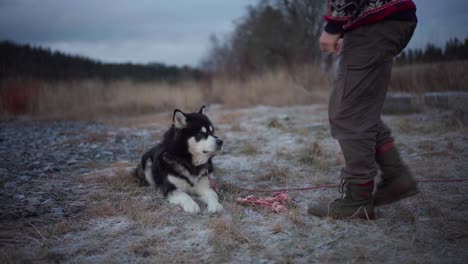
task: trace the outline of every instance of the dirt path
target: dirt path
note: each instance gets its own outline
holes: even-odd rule
[[[2,123],[0,130],[0,196],[0,263],[51,263],[121,263],[202,262],[265,263],[276,262],[309,263],[313,262],[462,263],[468,256],[468,182],[452,183],[420,183],[422,194],[398,203],[377,209],[377,221],[319,219],[305,214],[307,202],[338,197],[337,190],[329,189],[289,193],[293,200],[287,213],[276,214],[264,209],[238,205],[234,199],[249,194],[237,188],[302,187],[312,185],[338,183],[337,173],[344,162],[337,144],[329,135],[325,105],[313,105],[281,108],[265,107],[231,110],[214,107],[207,111],[226,145],[223,153],[214,159],[216,170],[215,178],[222,189],[220,199],[225,209],[222,213],[210,215],[203,206],[200,215],[190,215],[167,203],[157,191],[136,185],[128,175],[142,152],[157,141],[168,126],[170,113],[123,120],[107,120],[100,124],[73,122],[43,123],[30,122]],[[468,178],[468,134],[450,111],[426,110],[420,113],[384,117],[393,130],[403,156],[419,179]]]

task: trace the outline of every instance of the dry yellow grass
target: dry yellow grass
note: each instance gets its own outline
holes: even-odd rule
[[[278,106],[304,104],[320,101],[318,97],[324,93],[318,92],[317,86],[328,87],[322,82],[327,74],[319,73],[314,67],[310,66],[292,74],[293,71],[281,70],[274,71],[242,81],[223,78],[214,78],[211,83],[201,82],[188,82],[172,85],[161,83],[136,83],[128,81],[122,81],[106,82],[94,80],[88,80],[56,83],[19,81],[15,82],[0,82],[0,95],[5,98],[9,97],[8,93],[12,93],[8,86],[14,85],[22,96],[18,97],[12,94],[11,98],[6,100],[0,100],[0,117],[22,113],[32,115],[39,118],[56,119],[70,118],[77,119],[93,119],[101,116],[124,115],[138,115],[172,110],[176,108],[185,109],[197,109],[203,104],[220,103],[228,107],[243,107],[261,104]],[[10,113],[8,100],[12,100],[20,104],[20,109],[15,113]]]
[[[302,226],[304,225],[304,221],[301,216],[300,213],[297,208],[291,208],[288,212],[288,218],[291,222],[297,226]]]
[[[461,90],[468,91],[468,76],[465,71],[468,67],[468,61],[452,61],[450,62],[446,62],[427,64],[397,66],[393,69],[390,89],[394,91],[400,91],[416,93],[421,93],[431,91],[442,91]]]
[[[272,229],[272,233],[275,234],[279,233],[284,232],[285,228],[280,224],[278,223],[274,225],[273,225]]]
[[[137,185],[138,181],[135,176],[133,178],[132,172],[127,170],[127,168],[123,167],[113,167],[112,170],[106,170],[91,174],[83,176],[80,180],[85,183],[102,183],[110,187],[118,188],[122,186],[132,185],[135,186]],[[114,165],[119,166],[119,163]],[[120,165],[123,166],[125,165]]]
[[[116,115],[141,114],[166,110],[176,108],[194,109],[198,107],[202,104],[202,96],[199,87],[193,83],[186,83],[176,87],[159,83],[142,83],[120,82],[106,83],[95,81],[86,81],[75,83],[45,84],[40,88],[39,97],[32,110],[32,114],[41,116],[56,117],[87,118],[91,118],[97,115]]]
[[[232,220],[224,218],[217,218],[219,219],[214,219],[210,221],[210,227],[212,232],[210,241],[215,247],[219,247],[223,249],[223,250],[227,250],[231,249],[239,244],[248,243],[252,242],[236,225]]]
[[[57,119],[93,119],[104,116],[139,115],[164,111],[170,111],[175,108],[186,109],[197,109],[203,104],[219,103],[229,108],[246,107],[257,105],[284,106],[326,102],[330,85],[330,74],[322,70],[316,65],[303,65],[289,68],[283,68],[274,70],[242,80],[234,80],[228,77],[217,76],[210,82],[188,82],[171,85],[164,83],[136,83],[129,81],[104,82],[95,80],[52,83],[25,80],[0,82],[0,116],[9,116],[19,114],[29,114],[38,118]],[[456,90],[466,90],[468,81],[465,71],[468,65],[467,61],[456,61],[452,62],[401,66],[394,67],[390,89],[396,91],[416,92]]]
[[[245,142],[242,146],[240,150],[241,153],[247,155],[254,155],[258,153],[258,146],[256,144],[249,142]]]
[[[255,105],[268,105],[279,106],[307,104],[320,101],[321,90],[303,80],[298,80],[301,78],[291,75],[289,71],[283,70],[277,70],[253,77],[246,81],[235,81],[220,78],[214,80],[211,89],[210,94],[213,101],[218,101],[229,107],[245,107]],[[314,78],[322,80],[324,77],[312,71],[310,78]],[[327,83],[323,82],[320,87],[327,87]],[[322,75],[328,75],[323,72]]]
[[[333,151],[323,149],[323,147],[317,142],[312,142],[302,148],[299,152],[299,162],[304,165],[310,166],[315,169],[318,169],[323,171],[327,171],[335,169],[340,166],[344,164],[344,160],[341,153],[337,153]]]
[[[261,174],[256,177],[255,178],[256,181],[267,181],[276,184],[283,184],[283,185],[288,183],[290,171],[287,167],[280,167],[272,163],[266,162],[260,164],[260,167],[263,168],[264,173]]]
[[[228,112],[230,113],[225,113],[219,116],[216,116],[212,119],[215,124],[219,124],[230,125],[231,129],[231,131],[241,131],[241,123],[240,125],[241,114],[237,112]]]

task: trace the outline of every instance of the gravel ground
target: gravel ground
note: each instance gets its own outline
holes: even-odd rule
[[[55,217],[67,216],[77,211],[80,208],[62,208],[59,200],[66,200],[70,198],[61,199],[56,196],[71,196],[80,191],[76,189],[76,176],[94,171],[98,167],[117,162],[133,162],[138,160],[143,146],[153,141],[149,132],[106,126],[102,124],[79,122],[10,122],[1,124],[0,133],[0,177],[3,188],[1,194],[0,208],[1,212],[0,219],[11,219],[47,215]],[[50,182],[61,185],[55,187]]]
[[[179,208],[168,204],[156,190],[138,186],[129,178],[128,171],[135,166],[144,150],[156,143],[167,127],[170,112],[129,120],[107,120],[100,123],[16,121],[0,123],[0,263],[150,263],[167,261],[179,263],[192,262],[273,263],[349,262],[462,263],[468,256],[468,183],[420,184],[422,194],[398,203],[377,209],[377,221],[319,219],[305,214],[307,202],[337,197],[335,188],[303,192],[290,192],[293,202],[289,204],[287,213],[276,214],[264,209],[238,205],[234,199],[248,194],[237,187],[252,188],[297,187],[338,183],[337,174],[343,162],[338,145],[329,135],[325,105],[291,107],[260,107],[230,110],[219,107],[208,112],[217,128],[218,134],[226,143],[223,153],[215,159],[216,179],[221,187],[220,200],[226,209],[222,213],[209,215],[204,207],[199,215],[186,214]],[[468,138],[466,129],[450,111],[426,110],[419,113],[384,117],[393,130],[403,156],[419,179],[465,178],[468,170]]]

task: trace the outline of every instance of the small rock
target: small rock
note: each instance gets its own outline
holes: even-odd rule
[[[17,194],[19,195],[15,195],[14,198],[20,200],[24,199],[26,197],[23,195]]]
[[[64,209],[62,208],[51,208],[51,213],[53,217],[63,217],[64,213]]]
[[[31,205],[35,205],[40,204],[40,200],[37,198],[29,198],[27,199],[29,204]]]
[[[17,185],[17,183],[15,182],[8,182],[4,184],[5,189],[15,189]]]
[[[41,188],[46,192],[50,192],[54,187],[50,185],[46,185]]]
[[[78,161],[76,159],[72,159],[67,161],[67,165],[72,165],[77,163]]]
[[[386,114],[402,114],[414,112],[417,110],[415,106],[415,98],[413,95],[399,94],[393,93],[392,95],[391,93],[386,96],[382,111]]]
[[[53,203],[52,199],[48,199],[46,200],[42,202],[41,201],[41,205],[46,206],[52,206],[53,204]]]
[[[24,181],[28,181],[32,178],[31,177],[27,176],[21,176],[20,175],[19,180]]]
[[[33,206],[28,206],[24,209],[28,212],[31,213],[31,214],[36,213],[36,208]]]

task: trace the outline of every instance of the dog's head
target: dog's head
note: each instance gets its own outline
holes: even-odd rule
[[[213,125],[205,113],[206,106],[202,106],[198,112],[192,113],[185,113],[178,109],[174,110],[173,119],[173,125],[176,131],[178,140],[183,142],[186,146],[188,152],[192,157],[193,164],[197,166],[206,163],[209,159],[217,154],[222,149],[223,141],[215,136],[215,130]]]

